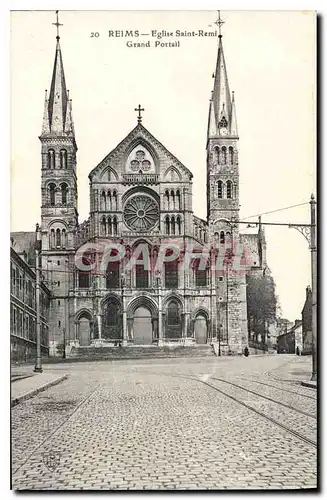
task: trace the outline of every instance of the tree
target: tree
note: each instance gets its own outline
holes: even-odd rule
[[[247,276],[247,308],[248,330],[250,332],[254,332],[256,336],[260,335],[265,336],[267,325],[276,321],[277,301],[275,290],[275,284],[273,279],[271,276],[264,275],[260,276]]]

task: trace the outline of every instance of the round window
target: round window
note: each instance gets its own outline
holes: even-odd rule
[[[158,206],[157,202],[152,198],[148,196],[144,195],[136,195],[128,200],[125,205],[124,210],[124,219],[127,226],[131,229],[142,232],[147,231],[153,228],[157,222],[159,217],[159,213]]]

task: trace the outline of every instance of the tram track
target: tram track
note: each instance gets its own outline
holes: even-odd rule
[[[281,401],[278,401],[268,396],[264,395],[245,387],[239,385],[234,382],[232,382],[228,380],[223,379],[214,377],[211,377],[211,380],[216,380],[220,382],[224,382],[243,390],[249,393],[260,397],[265,399],[269,401],[280,405],[286,408],[297,412],[307,417],[316,419],[317,416],[307,412],[301,410],[291,405],[285,403]],[[248,380],[246,381],[252,383],[252,379],[251,381]],[[275,389],[275,387],[271,386],[271,387]]]
[[[223,390],[215,385],[210,383],[207,381],[198,378],[194,379],[201,383],[239,404],[280,428],[287,432],[291,434],[298,439],[316,448],[317,448],[317,441],[305,435],[298,432],[289,426],[286,425],[279,420],[268,415],[262,411],[259,410],[252,405],[246,402]],[[246,392],[250,392],[246,389],[242,388],[240,389]],[[275,404],[279,405],[279,402],[271,401]],[[225,383],[230,384],[229,381],[224,380]],[[293,409],[292,409],[292,411],[298,411]],[[255,394],[258,396],[260,394]],[[311,419],[313,417],[310,415]],[[213,380],[213,378],[210,379]],[[305,417],[308,418],[308,416]]]
[[[248,379],[244,377],[240,377],[238,376],[239,379],[246,381],[251,382],[262,385],[278,390],[298,396],[302,397],[316,401],[317,399],[316,397],[306,394],[305,394],[287,389],[263,382],[253,379]]]

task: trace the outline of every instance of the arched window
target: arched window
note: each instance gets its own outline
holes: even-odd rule
[[[214,159],[219,165],[220,161],[220,148],[216,146],[214,149]]]
[[[116,211],[117,209],[117,195],[116,191],[113,191],[112,200],[112,210]]]
[[[180,309],[179,304],[175,301],[171,301],[168,306],[167,309],[167,325],[170,326],[176,326],[180,325],[181,321],[180,314]]]
[[[50,183],[48,188],[49,190],[50,205],[53,206],[55,205],[55,193],[56,187],[54,183]]]
[[[149,253],[144,250],[140,254],[136,262],[135,269],[135,278],[136,288],[141,288],[139,289],[148,288],[149,286],[149,275],[148,264],[147,260]]]
[[[49,149],[48,151],[47,160],[47,165],[49,169],[55,169],[55,151],[53,149]]]
[[[67,198],[68,188],[67,184],[62,184],[61,187],[61,201],[63,205],[66,205],[67,203]]]
[[[67,247],[67,234],[65,229],[62,229],[62,247],[65,248]]]
[[[119,326],[120,322],[120,308],[118,303],[114,301],[109,301],[107,304],[105,312],[105,322],[106,326],[111,327],[115,327]]]
[[[170,225],[169,216],[167,215],[165,219],[165,229],[166,235],[169,235],[170,233]]]
[[[231,240],[231,234],[230,232],[226,232],[226,237],[225,235],[226,243],[229,243]]]
[[[220,243],[223,244],[225,243],[225,236],[224,231],[221,231],[220,234]]]
[[[101,196],[101,210],[106,210],[106,196],[105,191],[102,191]]]
[[[176,217],[172,216],[171,221],[171,235],[175,235],[175,218]]]
[[[56,247],[61,247],[61,232],[59,228],[57,228],[56,233]]]
[[[178,288],[178,260],[176,257],[174,260],[168,261],[165,262],[165,288],[169,289],[173,289]],[[165,258],[170,256],[174,253],[172,249],[168,249],[165,254]]]
[[[218,197],[220,200],[223,196],[223,184],[221,180],[219,180],[218,183]]]
[[[226,164],[227,158],[227,151],[225,146],[224,145],[221,149],[221,161],[222,159],[221,163],[224,165]]]
[[[112,236],[112,221],[111,217],[108,217],[108,235],[111,236]]]
[[[113,235],[116,236],[117,234],[117,227],[118,229],[117,218],[115,217],[113,217]]]
[[[175,194],[173,190],[171,190],[170,196],[171,200],[170,207],[171,210],[175,210]]]
[[[180,216],[177,216],[176,220],[177,230],[177,234],[180,235],[181,235],[181,220]]]
[[[179,210],[181,209],[181,199],[180,192],[178,189],[176,192],[176,209]]]
[[[232,198],[232,183],[231,181],[227,181],[226,186],[227,184],[227,198]]]
[[[91,274],[90,270],[88,269],[87,268],[91,264],[90,259],[89,259],[85,256],[82,257],[82,262],[83,266],[87,266],[86,269],[79,269],[78,272],[78,287],[81,288],[90,288]]]
[[[233,147],[229,147],[229,163],[233,165],[234,163],[234,152]]]
[[[108,191],[107,196],[107,205],[106,209],[110,211],[112,211],[112,198],[111,191]]]
[[[109,289],[115,288],[119,288],[120,286],[120,264],[119,260],[115,261],[116,260],[109,260],[106,272],[106,287]],[[111,257],[115,257],[117,254],[117,250],[111,250],[110,258]]]
[[[207,272],[205,264],[202,260],[201,258],[194,260],[195,285],[197,287],[202,287],[207,286]]]
[[[53,229],[51,229],[50,234],[50,240],[49,244],[50,248],[55,248],[55,230]]]
[[[165,192],[165,209],[168,210],[169,210],[169,192],[167,189]]]
[[[104,236],[106,236],[106,219],[103,215],[101,222],[101,234]]]
[[[60,150],[60,168],[65,169],[67,169],[67,151],[65,149],[61,149],[63,150]]]

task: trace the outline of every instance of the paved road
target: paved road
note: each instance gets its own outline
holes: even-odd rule
[[[283,355],[241,358],[218,358],[150,360],[82,363],[49,366],[45,368],[71,373],[68,380],[13,408],[12,415],[13,489],[182,489],[261,489],[316,488],[316,449],[314,445],[315,433],[316,390],[300,386],[299,379],[310,371],[310,358]],[[51,452],[61,459],[54,471],[47,468],[44,457]],[[268,420],[265,416],[274,416],[274,421]],[[231,386],[228,381],[240,387]]]

